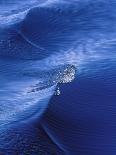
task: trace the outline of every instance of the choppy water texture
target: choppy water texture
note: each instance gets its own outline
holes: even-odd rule
[[[115,0],[97,0],[95,1],[89,0],[24,0],[1,0],[0,3],[0,148],[1,154],[10,155],[53,155],[60,155],[64,154],[69,155],[112,155],[116,154],[116,105],[115,107],[116,100],[115,96],[116,92],[116,26],[116,4]]]

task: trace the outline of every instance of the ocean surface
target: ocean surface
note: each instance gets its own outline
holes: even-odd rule
[[[0,0],[0,155],[116,155],[116,0],[97,0],[95,1],[89,0],[24,0]]]

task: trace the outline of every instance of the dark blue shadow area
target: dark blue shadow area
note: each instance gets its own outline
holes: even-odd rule
[[[1,126],[0,135],[0,155],[64,155],[62,151],[52,142],[48,136],[40,126],[38,127],[37,127],[34,125],[27,123],[23,123],[16,125],[16,124],[13,126],[7,126],[3,128]]]
[[[111,60],[104,60],[106,61],[90,62],[85,68],[76,78],[73,82],[69,84],[59,85],[61,93],[61,96],[55,96],[50,100],[50,105],[43,119],[43,126],[48,134],[56,144],[67,152],[67,154],[74,155],[114,155],[116,152],[116,94],[115,96],[116,90],[116,66],[115,68],[116,63]]]

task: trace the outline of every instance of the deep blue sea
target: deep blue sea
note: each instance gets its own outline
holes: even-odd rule
[[[0,0],[0,155],[116,155],[116,1],[114,0],[27,0]]]

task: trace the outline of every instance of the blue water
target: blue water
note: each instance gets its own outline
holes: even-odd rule
[[[116,99],[116,49],[116,4],[115,0],[98,0],[94,1],[90,0],[72,0],[68,1],[64,0],[14,0],[1,0],[0,3],[0,154],[11,155],[53,155],[112,155],[116,155],[116,105],[115,107]]]

